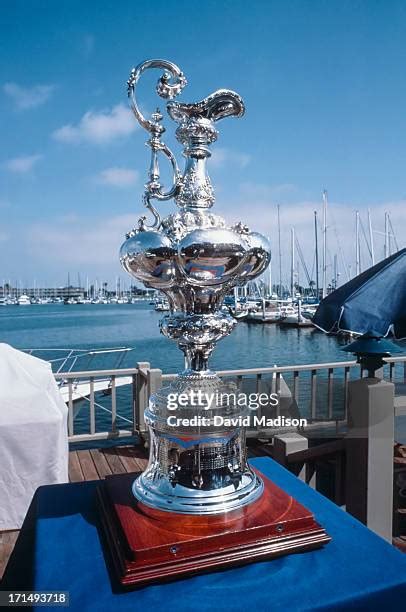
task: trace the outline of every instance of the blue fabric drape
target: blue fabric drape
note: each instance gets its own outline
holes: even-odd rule
[[[275,611],[328,610],[386,611],[404,608],[406,599],[406,557],[325,498],[304,484],[286,470],[268,458],[256,458],[251,463],[315,513],[317,519],[334,539],[326,546],[316,551],[289,555],[281,558],[144,588],[131,592],[121,592],[111,581],[101,543],[95,499],[96,482],[42,487],[37,491],[4,579],[1,589],[28,590],[64,590],[70,592],[70,610],[106,612],[126,610],[193,612],[211,612],[216,609],[237,612],[251,610]]]
[[[401,339],[406,338],[406,247],[398,252],[375,265],[343,285],[326,297],[320,304],[313,319],[316,326],[326,332],[347,331],[362,334],[372,330],[382,336],[386,336],[392,326],[396,338]]]

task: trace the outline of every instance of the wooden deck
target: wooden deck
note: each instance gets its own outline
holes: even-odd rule
[[[70,451],[69,456],[69,482],[78,482],[104,479],[106,475],[138,471],[144,470],[147,464],[147,453],[142,447],[126,446],[119,446],[107,448],[86,450]],[[8,560],[14,547],[19,531],[0,532],[0,580],[3,574]],[[257,456],[269,454],[269,449],[264,445],[249,444],[249,456]]]
[[[19,533],[19,531],[9,531],[5,532],[0,532],[0,581],[2,576],[10,555],[13,549]]]
[[[146,467],[147,461],[147,456],[145,451],[142,447],[126,446],[110,447],[111,448],[73,451],[69,452],[69,478],[70,482],[77,482],[103,479],[107,475],[138,471],[142,471]]]

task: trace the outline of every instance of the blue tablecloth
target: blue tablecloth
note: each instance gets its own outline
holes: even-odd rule
[[[323,548],[313,552],[299,553],[226,571],[220,571],[160,585],[151,586],[131,592],[120,592],[111,582],[100,540],[95,494],[96,482],[41,487],[36,493],[24,526],[7,569],[1,588],[20,590],[62,590],[70,592],[70,610],[86,611],[141,610],[187,612],[221,609],[237,611],[258,610],[282,610],[286,612],[304,610],[346,610],[385,611],[406,609],[406,557],[325,498],[305,485],[283,468],[268,458],[256,458],[251,463],[314,512],[317,518],[332,537],[332,542]]]

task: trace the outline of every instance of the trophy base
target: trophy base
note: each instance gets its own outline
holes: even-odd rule
[[[238,510],[214,516],[201,516],[180,514],[148,508],[134,498],[131,485],[138,474],[122,474],[107,477],[97,491],[103,531],[110,551],[116,576],[123,587],[135,587],[257,561],[317,548],[330,541],[330,537],[314,519],[312,513],[261,474],[265,490],[257,501]]]

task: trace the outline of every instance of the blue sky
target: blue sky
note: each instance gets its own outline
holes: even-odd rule
[[[382,256],[384,211],[390,212],[398,244],[404,247],[406,184],[406,3],[399,1],[222,1],[164,0],[146,1],[3,0],[0,37],[1,63],[0,86],[1,147],[0,162],[0,278],[30,284],[64,284],[68,273],[112,281],[120,271],[117,254],[124,232],[134,224],[141,209],[140,200],[148,162],[145,134],[128,115],[125,82],[132,66],[149,57],[163,57],[179,64],[190,81],[181,98],[186,101],[198,100],[220,87],[229,87],[243,95],[247,110],[244,118],[219,123],[220,136],[210,172],[217,192],[217,209],[231,220],[241,218],[276,241],[276,203],[281,205],[284,276],[289,270],[288,235],[294,225],[310,269],[313,261],[313,209],[320,209],[322,189],[329,192],[329,267],[341,244],[339,260],[343,280],[355,258],[354,233],[356,208],[366,225],[366,208],[371,207],[377,254]],[[153,110],[158,101],[152,94],[155,74],[140,91],[144,108]],[[362,245],[363,266],[369,263],[366,244]],[[174,205],[163,203],[162,210],[170,212]]]

